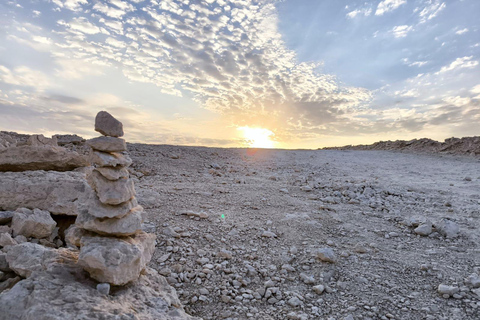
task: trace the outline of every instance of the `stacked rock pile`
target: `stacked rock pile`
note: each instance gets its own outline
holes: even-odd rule
[[[91,147],[91,161],[94,167],[87,179],[94,191],[90,198],[80,210],[76,222],[77,230],[73,229],[69,230],[69,238],[72,243],[80,247],[79,263],[96,281],[117,285],[123,285],[137,279],[152,257],[155,246],[155,236],[142,231],[141,226],[146,217],[143,208],[136,202],[134,185],[127,168],[132,162],[126,153],[126,144],[124,139],[120,138],[123,134],[123,124],[105,111],[100,111],[95,120],[95,130],[104,135],[88,140],[87,144]]]

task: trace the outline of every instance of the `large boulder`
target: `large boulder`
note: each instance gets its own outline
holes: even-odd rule
[[[53,145],[27,145],[7,148],[3,150],[0,150],[0,171],[16,171],[41,170],[69,171],[79,167],[83,167],[89,165],[85,157],[61,147],[51,146]]]
[[[123,128],[123,124],[106,111],[100,111],[97,115],[95,119],[95,131],[99,132],[105,136],[116,137],[120,137],[124,135]]]
[[[56,226],[56,222],[52,218],[49,212],[44,210],[36,209],[32,210],[25,208],[19,208],[14,214],[12,220],[12,227],[14,236],[21,235],[27,237],[33,237],[39,239],[49,237],[52,233]]]
[[[34,146],[43,146],[48,145],[56,147],[58,146],[57,139],[56,135],[51,138],[47,138],[40,134],[40,135],[31,135],[27,141],[27,145]]]
[[[114,181],[112,181],[104,177],[99,172],[95,170],[90,177],[92,183],[91,184],[96,191],[100,201],[105,204],[116,205],[126,202],[132,199],[135,195],[135,190],[133,180],[126,178],[119,179]]]
[[[81,246],[78,263],[89,273],[91,277],[100,282],[106,282],[115,285],[124,285],[138,279],[140,272],[144,269],[151,258],[155,249],[155,235],[141,232],[134,236],[121,238],[117,238],[94,236],[86,236],[81,239]]]
[[[140,205],[130,210],[128,214],[120,218],[97,218],[87,213],[81,212],[76,219],[76,225],[80,228],[100,234],[104,235],[125,236],[133,235],[142,229],[142,224],[146,218],[146,213]]]
[[[35,320],[40,319],[57,320],[72,319],[70,320],[99,319],[108,320],[129,319],[156,320],[201,320],[187,315],[184,311],[175,291],[162,276],[148,267],[138,280],[128,286],[117,288],[114,295],[105,296],[96,290],[96,282],[85,277],[85,272],[71,261],[69,265],[59,269],[55,272],[37,272],[27,279],[20,281],[11,289],[0,294],[0,320]]]
[[[15,139],[11,136],[5,133],[1,132],[0,133],[0,150],[3,150],[7,148],[14,147],[17,145],[17,140]]]
[[[93,191],[86,181],[86,177],[85,173],[78,172],[32,171],[24,172],[0,172],[0,210],[15,210],[20,207],[24,207],[32,209],[36,208],[49,211],[53,214],[64,215],[77,215],[79,205],[84,203],[85,199],[88,198]]]

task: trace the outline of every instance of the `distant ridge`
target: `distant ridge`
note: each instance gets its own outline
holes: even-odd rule
[[[480,155],[480,136],[473,136],[475,137],[451,138],[447,139],[443,142],[441,142],[426,138],[409,140],[381,141],[368,145],[358,145],[354,146],[350,145],[339,147],[331,147],[319,148],[322,150],[378,150],[401,151],[414,152],[437,153],[468,155]]]

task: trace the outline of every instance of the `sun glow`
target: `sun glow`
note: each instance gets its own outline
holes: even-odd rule
[[[275,135],[272,131],[264,128],[251,128],[247,126],[244,127],[239,127],[238,130],[242,131],[243,137],[246,143],[249,147],[256,148],[274,148],[277,143],[270,138]]]

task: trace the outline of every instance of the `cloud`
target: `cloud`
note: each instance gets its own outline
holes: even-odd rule
[[[464,29],[459,30],[455,32],[457,35],[461,35],[468,32],[469,30],[468,28],[464,28]]]
[[[97,26],[91,23],[84,17],[77,17],[79,18],[74,18],[68,23],[62,20],[58,21],[57,24],[69,27],[72,30],[81,32],[89,35],[96,34],[101,32],[101,29]]]
[[[436,17],[440,12],[446,8],[446,3],[439,0],[426,0],[425,3],[426,5],[422,8],[420,7],[416,8],[416,11],[419,11],[420,23],[424,23]]]
[[[443,66],[436,74],[439,74],[458,69],[465,69],[463,68],[471,69],[476,67],[479,63],[478,61],[472,60],[474,56],[468,56],[470,57],[464,56],[466,57],[458,58],[447,66]]]
[[[31,69],[25,66],[21,66],[17,67],[12,70],[4,66],[0,65],[0,81],[9,84],[17,86],[26,87],[30,87],[42,90],[50,84],[50,79],[43,73],[39,71]]]
[[[361,9],[357,9],[347,13],[347,17],[352,19],[359,15],[369,16],[372,12],[372,9],[370,8],[365,8]]]
[[[88,0],[53,0],[51,1],[59,7],[68,9],[72,11],[80,11],[82,7],[80,6],[87,4],[88,4]]]
[[[384,0],[379,3],[375,12],[375,15],[380,16],[384,14],[385,13],[396,10],[399,7],[407,2],[406,0]]]
[[[391,31],[395,38],[402,38],[407,36],[407,34],[413,30],[413,26],[406,25],[403,25],[399,26],[395,26]]]

